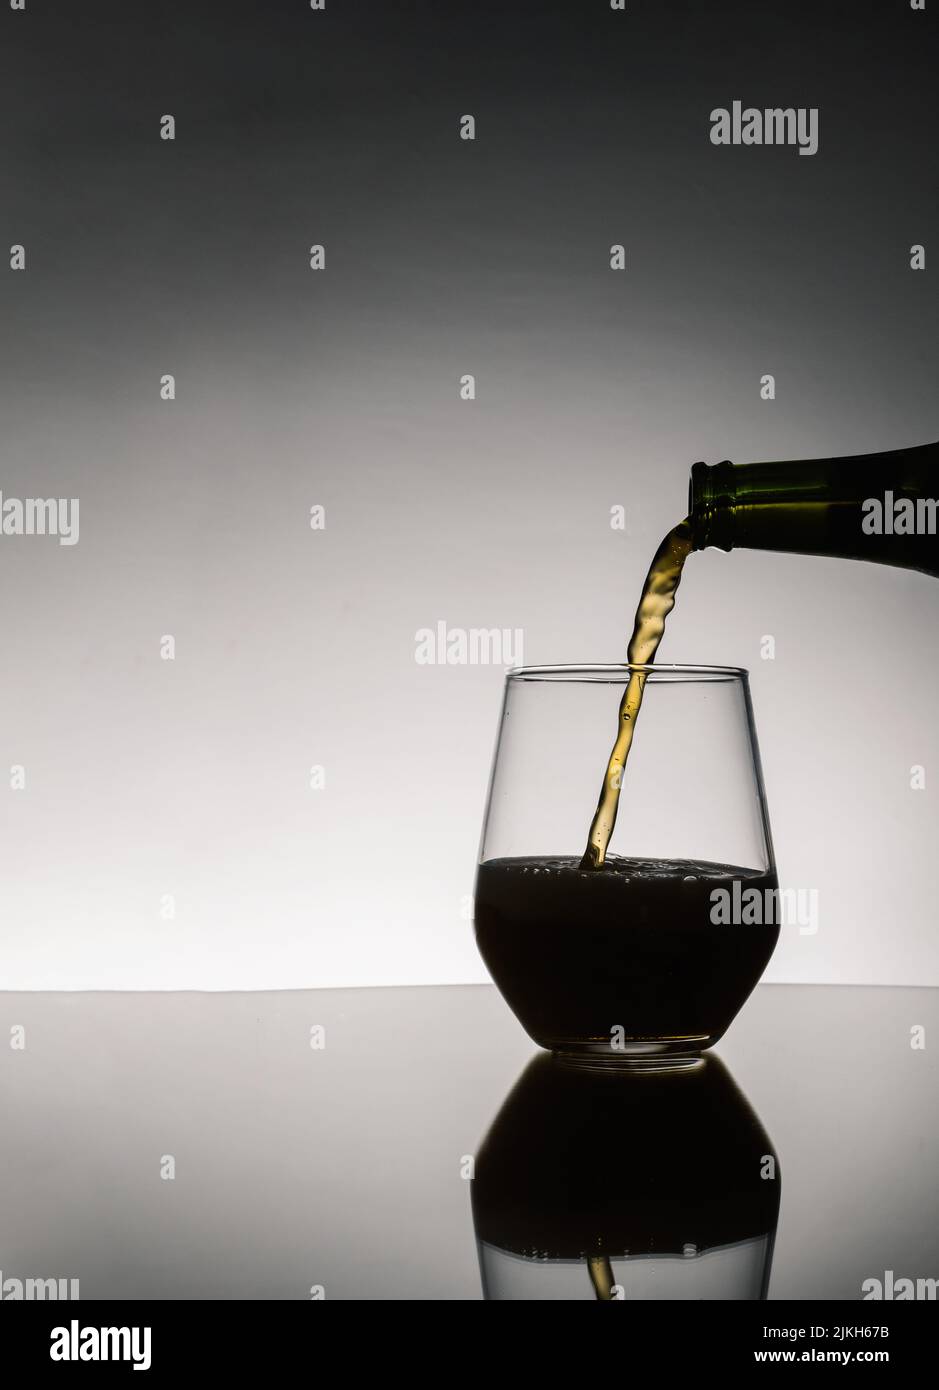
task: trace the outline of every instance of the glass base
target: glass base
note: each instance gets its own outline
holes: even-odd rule
[[[560,1039],[545,1040],[535,1039],[541,1046],[553,1052],[558,1059],[566,1064],[597,1069],[657,1069],[700,1064],[702,1052],[716,1043],[721,1034],[649,1039],[628,1039],[620,1047],[612,1047],[609,1041]]]

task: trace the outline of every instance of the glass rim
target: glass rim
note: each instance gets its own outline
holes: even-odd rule
[[[561,681],[622,684],[632,673],[643,673],[651,684],[729,681],[748,682],[749,671],[745,668],[721,665],[668,663],[579,663],[547,664],[512,667],[506,673],[506,681]]]

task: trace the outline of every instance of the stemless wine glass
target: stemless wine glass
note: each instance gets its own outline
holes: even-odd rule
[[[719,1040],[761,976],[778,939],[778,888],[746,670],[728,667],[668,665],[569,665],[518,668],[508,672],[481,843],[475,890],[475,929],[479,949],[497,986],[533,1040],[544,1047],[593,1061],[624,1063],[695,1055]],[[631,671],[644,674],[644,695],[620,792],[618,815],[602,868],[580,867],[616,733],[621,696]]]

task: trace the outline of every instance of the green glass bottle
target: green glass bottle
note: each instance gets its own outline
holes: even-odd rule
[[[894,451],[824,459],[735,465],[727,460],[712,466],[697,462],[690,471],[689,506],[693,550],[715,547],[728,551],[740,547],[868,560],[916,570],[939,577],[939,443]]]

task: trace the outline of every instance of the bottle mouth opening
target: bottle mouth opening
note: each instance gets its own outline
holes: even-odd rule
[[[715,465],[698,462],[692,466],[689,483],[688,512],[692,527],[693,549],[698,550],[713,546],[729,552],[733,546],[733,527],[735,498],[733,464],[727,459]]]

